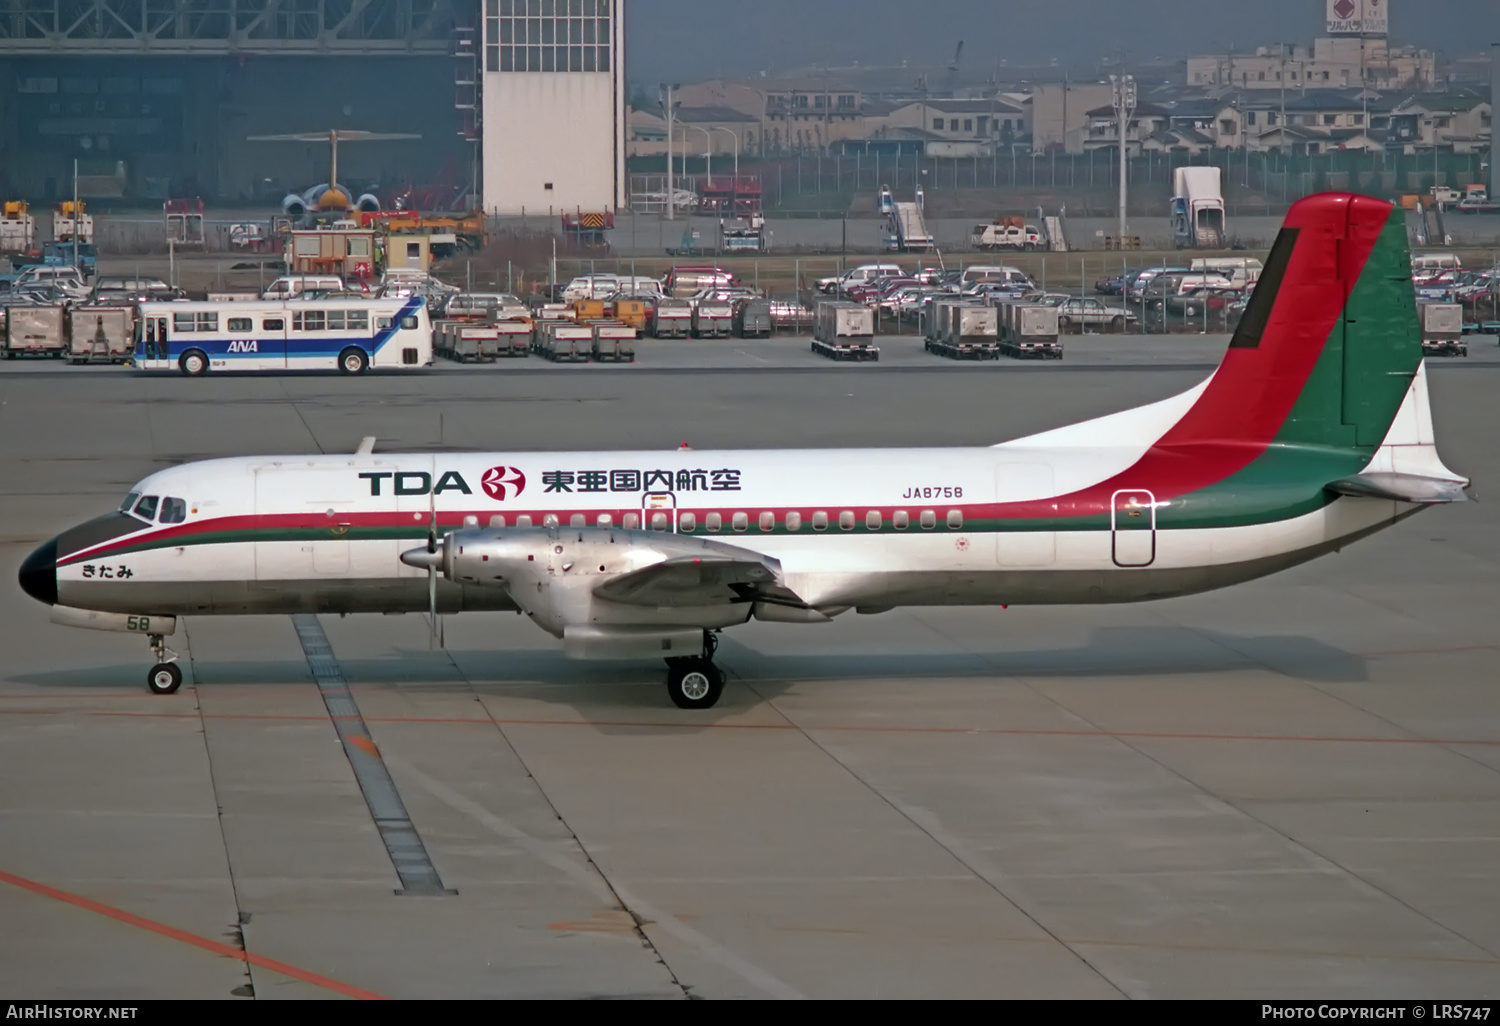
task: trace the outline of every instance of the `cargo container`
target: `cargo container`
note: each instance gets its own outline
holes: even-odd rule
[[[69,362],[74,364],[93,363],[123,364],[129,361],[134,349],[135,307],[123,305],[72,306],[68,311]]]
[[[943,303],[936,310],[938,337],[927,341],[926,346],[930,352],[955,359],[997,359],[999,355],[999,312],[996,308],[968,303]]]
[[[879,348],[874,344],[875,326],[875,311],[860,304],[844,301],[820,302],[816,309],[812,347],[813,352],[835,359],[862,360],[879,360]]]
[[[766,299],[751,299],[737,305],[735,315],[735,324],[736,334],[742,338],[769,338],[774,329],[771,301]]]
[[[433,325],[434,350],[439,355],[461,363],[489,362],[498,343],[499,333],[496,327],[480,321],[464,320],[442,320]]]
[[[997,305],[999,316],[1000,352],[1013,358],[1030,359],[1063,359],[1063,348],[1059,340],[1059,313],[1056,307],[1014,302],[1003,302]]]
[[[595,360],[599,362],[635,362],[635,343],[638,337],[636,328],[618,321],[597,321],[588,325],[593,329],[594,337],[592,353]]]
[[[578,324],[571,321],[549,320],[537,323],[533,348],[542,356],[554,362],[588,362],[592,357],[594,341],[594,331],[591,326]]]
[[[1419,303],[1418,308],[1421,331],[1421,343],[1424,353],[1431,356],[1468,356],[1468,347],[1463,338],[1463,310],[1461,305],[1456,303]]]
[[[772,300],[770,304],[770,317],[775,331],[785,333],[811,332],[813,326],[814,316],[813,310],[796,301]]]
[[[651,334],[657,338],[687,338],[691,336],[693,325],[693,308],[686,300],[671,298],[664,298],[657,301],[651,320]]]
[[[14,305],[9,308],[6,322],[5,355],[8,360],[21,355],[65,357],[69,349],[65,308],[61,306],[34,306]]]
[[[644,333],[648,328],[653,304],[644,299],[632,298],[617,298],[613,303],[615,319],[636,328],[640,332]]]
[[[732,336],[734,323],[734,305],[728,301],[710,300],[701,300],[693,307],[692,324],[693,335],[699,338],[728,338]]]
[[[490,359],[503,358],[526,357],[530,349],[534,329],[531,321],[521,320],[500,321],[492,326],[494,330],[493,338],[484,340],[484,355]]]

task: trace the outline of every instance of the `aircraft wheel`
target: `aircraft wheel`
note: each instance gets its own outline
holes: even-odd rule
[[[210,365],[207,355],[201,351],[195,349],[184,353],[179,362],[180,369],[184,375],[193,377],[202,376],[208,372]]]
[[[706,710],[714,707],[722,695],[724,680],[722,672],[711,662],[705,659],[686,659],[669,663],[668,670],[668,692],[674,704],[681,709],[692,710]]]
[[[339,369],[344,373],[351,376],[356,376],[364,373],[368,365],[368,359],[363,350],[354,347],[350,347],[341,353],[339,359]]]
[[[183,676],[180,669],[176,664],[162,663],[153,667],[148,675],[147,681],[149,690],[155,695],[171,695],[178,691],[183,681]]]

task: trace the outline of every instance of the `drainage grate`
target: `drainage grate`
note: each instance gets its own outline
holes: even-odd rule
[[[315,615],[304,614],[291,617],[311,670],[380,835],[403,886],[396,894],[415,896],[456,895],[457,891],[445,889],[362,717],[320,622]]]

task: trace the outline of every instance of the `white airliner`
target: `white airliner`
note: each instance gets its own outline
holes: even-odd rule
[[[1445,468],[1435,448],[1403,220],[1390,203],[1343,193],[1305,199],[1292,209],[1222,366],[1206,383],[1173,399],[994,447],[924,450],[377,455],[371,439],[354,455],[215,460],[163,470],[138,483],[117,512],[64,532],[25,560],[20,583],[64,624],[147,634],[159,661],[147,678],[153,692],[172,693],[183,679],[165,644],[181,616],[266,613],[522,612],[580,658],[665,657],[670,697],[683,708],[709,708],[719,699],[724,679],[712,661],[717,632],[754,619],[805,624],[899,607],[1133,602],[1196,593],[1258,578],[1329,553],[1433,504],[1463,500],[1469,481]]]

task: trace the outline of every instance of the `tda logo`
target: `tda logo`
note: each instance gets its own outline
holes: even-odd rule
[[[495,501],[502,502],[519,497],[526,487],[526,477],[520,469],[508,467],[496,467],[486,471],[481,480],[481,486],[486,494]]]
[[[359,479],[370,482],[370,496],[377,497],[393,494],[397,496],[440,496],[449,492],[456,492],[465,495],[472,495],[473,491],[460,473],[450,471],[440,475],[434,485],[434,475],[424,472],[372,472],[358,474]]]

